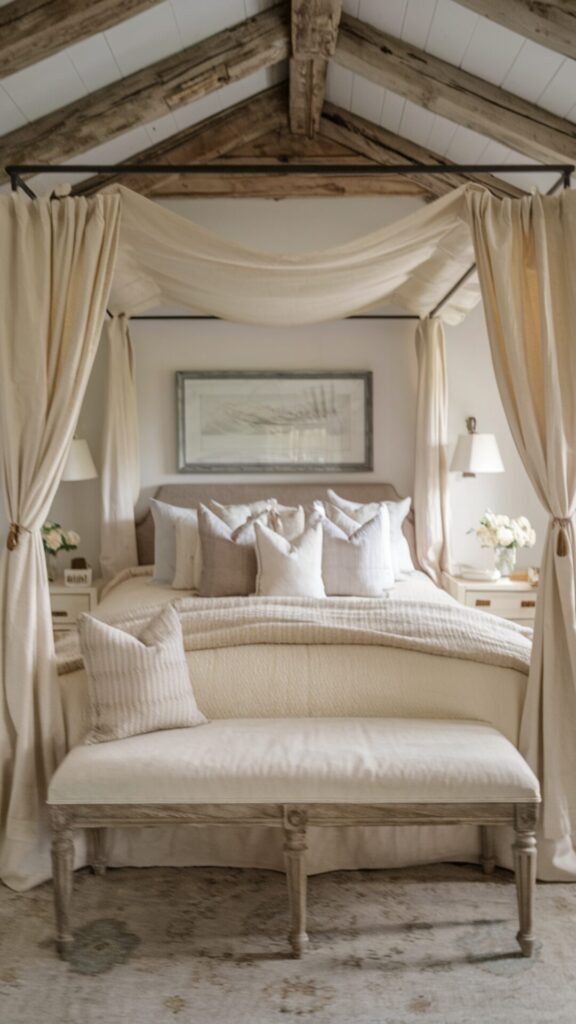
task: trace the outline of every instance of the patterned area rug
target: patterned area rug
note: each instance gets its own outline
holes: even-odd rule
[[[515,943],[516,919],[515,892],[510,875],[501,871],[487,880],[477,867],[443,865],[396,871],[339,872],[311,877],[309,884],[309,950],[302,962],[289,959],[285,937],[288,925],[284,876],[273,872],[226,869],[113,869],[102,879],[84,871],[76,876],[74,910],[77,932],[72,962],[59,962],[53,948],[52,891],[49,883],[23,895],[0,888],[0,1021],[4,1024],[239,1024],[267,1024],[311,1021],[315,1024],[572,1024],[576,1021],[576,885],[539,885],[537,891],[537,953],[531,961],[521,957]]]

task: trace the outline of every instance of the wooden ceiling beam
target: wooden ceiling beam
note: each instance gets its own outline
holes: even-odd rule
[[[342,5],[342,0],[291,0],[291,44],[289,110],[291,132],[312,137],[318,130],[325,93],[328,62],[335,52]]]
[[[543,46],[572,59],[576,59],[576,6],[572,0],[513,0],[458,0],[459,4]]]
[[[0,78],[8,76],[50,56],[90,36],[103,31],[156,5],[160,0],[78,0],[13,0],[0,8]]]
[[[422,107],[478,132],[538,161],[547,162],[576,162],[576,125],[552,114],[483,80],[345,14],[341,18],[335,57],[338,64],[406,98]]]
[[[13,164],[32,163],[61,163],[76,155],[87,151],[122,134],[264,68],[277,64],[289,56],[289,26],[285,4],[281,3],[233,27],[225,30],[22,127],[0,138],[0,168]],[[6,175],[0,171],[0,180],[6,180]]]
[[[326,103],[320,125],[320,135],[349,148],[375,162],[390,166],[409,163],[422,164],[446,164],[446,173],[432,175],[417,171],[406,176],[410,181],[416,184],[431,197],[439,198],[467,181],[473,181],[488,188],[499,197],[518,198],[527,195],[524,191],[489,174],[451,174],[451,162],[429,150],[394,134],[370,121],[348,112],[330,103]]]
[[[151,193],[156,185],[163,185],[175,176],[170,169],[171,164],[191,164],[201,162],[210,162],[232,150],[277,128],[287,126],[287,91],[285,83],[271,88],[191,127],[149,148],[122,162],[122,166],[136,166],[133,174],[103,175],[92,177],[74,186],[73,193],[78,196],[92,194],[113,183],[119,183],[143,194]],[[138,174],[137,165],[166,163],[166,173],[160,175]]]

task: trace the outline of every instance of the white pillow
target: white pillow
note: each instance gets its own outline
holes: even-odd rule
[[[179,590],[189,590],[199,592],[202,566],[202,556],[197,513],[194,519],[178,519],[175,524],[176,562],[175,574],[172,583],[172,588]]]
[[[232,530],[234,530],[243,525],[250,519],[268,510],[274,506],[274,499],[271,498],[253,502],[249,504],[227,505],[223,505],[213,500],[208,500],[207,507],[216,515]]]
[[[195,726],[205,723],[206,719],[197,706],[188,671],[179,616],[171,605],[167,605],[146,626],[138,637],[86,614],[80,616],[78,622],[80,643],[87,674],[91,728],[84,742],[92,744],[161,730]]]
[[[156,499],[151,499],[150,504],[155,526],[154,545],[155,554],[154,559],[155,563],[153,579],[155,582],[172,584],[176,571],[176,543],[175,526],[178,521],[184,521],[189,523],[192,529],[198,530],[198,525],[197,511],[167,504]]]
[[[283,536],[290,541],[294,540],[303,533],[306,527],[306,518],[303,506],[283,506],[275,502],[269,513],[269,521],[268,525],[277,533]]]
[[[322,598],[326,597],[322,574],[322,544],[323,538],[322,523],[319,521],[308,527],[293,543],[257,521],[255,525],[258,570],[255,589],[258,595],[275,596],[293,596]]]
[[[366,522],[374,516],[382,506],[386,506],[389,513],[392,562],[395,578],[401,578],[402,574],[415,571],[407,540],[403,533],[402,526],[410,510],[411,504],[411,497],[396,501],[374,502],[364,504],[350,501],[339,496],[332,490],[328,489],[327,494],[332,503],[360,523]]]
[[[394,586],[394,575],[391,562],[389,516],[386,506],[381,507],[376,516],[361,525],[336,507],[327,503],[325,516],[322,522],[324,536],[322,561],[324,585],[328,595],[337,596],[381,597]]]

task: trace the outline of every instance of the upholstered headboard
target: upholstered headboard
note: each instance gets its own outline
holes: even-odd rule
[[[264,498],[275,498],[283,505],[311,505],[316,498],[322,501],[327,499],[327,488],[331,487],[337,494],[354,502],[375,502],[398,501],[401,497],[392,483],[341,483],[337,481],[326,484],[318,483],[271,483],[163,483],[151,497],[181,508],[192,509],[205,504],[212,498],[223,505],[240,505],[258,501]],[[140,565],[151,565],[154,561],[154,521],[149,503],[146,511],[136,524],[136,538],[138,549],[138,561]],[[403,525],[415,565],[417,564],[414,540],[414,514],[412,510]]]
[[[270,482],[252,484],[232,483],[214,484],[210,483],[186,484],[175,483],[161,485],[152,496],[166,503],[185,508],[194,508],[212,499],[224,504],[248,503],[274,496],[282,505],[310,505],[314,499],[326,500],[328,486],[349,500],[366,503],[372,501],[399,500],[400,496],[392,484],[386,483],[347,483],[331,482],[327,484],[317,483],[278,483]],[[148,506],[142,518],[138,521],[136,526],[139,564],[143,565],[152,564],[154,560],[154,521]],[[404,524],[404,531],[408,540],[415,566],[417,562],[415,551],[413,515],[412,510]]]

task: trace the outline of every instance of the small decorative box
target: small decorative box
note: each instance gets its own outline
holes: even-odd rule
[[[84,568],[80,569],[64,569],[64,581],[66,586],[84,586],[89,587],[92,583],[92,568]]]

